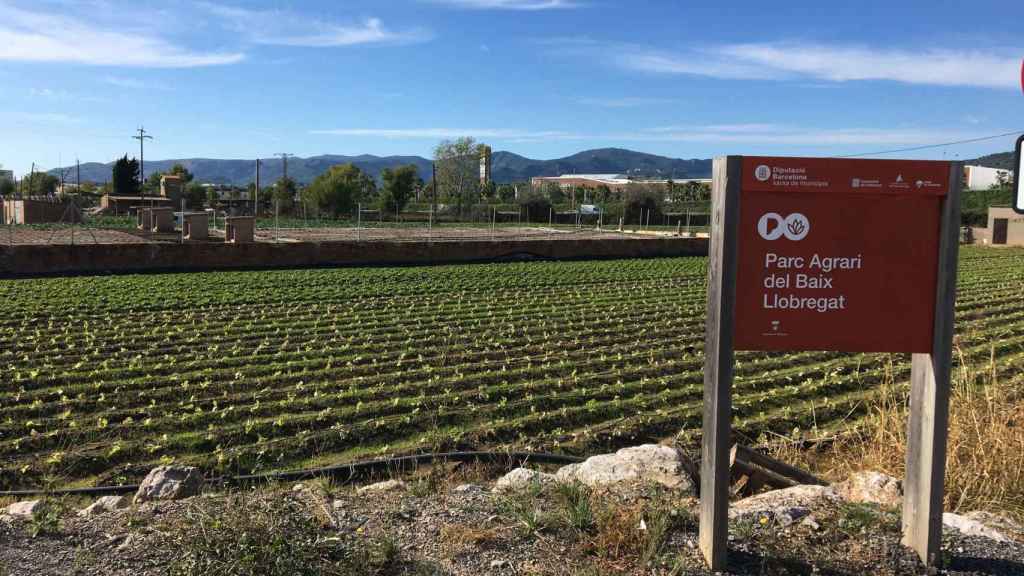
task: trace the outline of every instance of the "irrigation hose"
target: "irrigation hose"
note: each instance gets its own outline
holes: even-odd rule
[[[421,465],[436,461],[453,462],[478,462],[503,465],[506,469],[528,462],[543,464],[572,464],[582,462],[583,458],[559,454],[523,452],[471,451],[428,453],[371,460],[318,468],[215,478],[206,481],[207,485],[241,486],[276,481],[298,481],[321,477],[329,477],[346,483],[370,477],[378,472],[404,473]],[[139,484],[46,490],[39,489],[0,491],[0,497],[65,496],[96,496],[126,494],[137,492]]]

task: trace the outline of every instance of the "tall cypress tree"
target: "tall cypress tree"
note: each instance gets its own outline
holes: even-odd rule
[[[140,190],[139,171],[139,162],[133,157],[130,161],[126,155],[116,161],[112,169],[112,179],[113,195],[118,196],[131,196],[138,195]]]

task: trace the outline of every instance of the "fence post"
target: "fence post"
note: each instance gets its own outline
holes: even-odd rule
[[[709,257],[705,349],[699,520],[699,547],[711,571],[721,571],[726,568],[728,533],[729,457],[734,359],[733,345],[737,267],[737,240],[739,224],[741,156],[717,157],[713,165],[713,184],[712,199],[713,221],[709,249]]]
[[[946,457],[954,320],[959,242],[961,163],[954,161],[951,165],[949,190],[943,202],[941,222],[932,349],[930,353],[916,353],[912,355],[910,406],[904,499],[902,512],[903,544],[913,548],[926,566],[936,566],[940,552],[943,509],[944,477]]]

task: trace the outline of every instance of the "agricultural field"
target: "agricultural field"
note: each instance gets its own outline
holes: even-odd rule
[[[81,486],[135,481],[157,463],[177,462],[202,466],[210,475],[305,467],[421,451],[490,447],[585,453],[678,435],[687,443],[700,431],[706,258],[514,263],[424,267],[287,270],[0,280],[0,489],[61,485]],[[910,372],[906,355],[804,353],[739,353],[736,373],[734,426],[752,443],[774,435],[815,436],[853,425],[865,414],[865,399],[885,383],[903,384]],[[1024,372],[1024,250],[962,249],[955,362],[990,363],[994,376],[1021,381]]]

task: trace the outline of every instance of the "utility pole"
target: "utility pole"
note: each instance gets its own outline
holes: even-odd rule
[[[137,135],[133,136],[134,139],[138,139],[140,143],[140,205],[144,202],[145,192],[145,181],[146,179],[144,169],[144,142],[146,139],[153,140],[152,136],[148,135],[143,127],[139,127]]]
[[[259,208],[260,175],[260,168],[261,162],[259,158],[256,158],[256,163],[254,199],[254,217],[258,218]]]
[[[274,155],[282,158],[283,168],[283,178],[287,180],[287,168],[288,158],[295,155],[289,153],[278,153]]]
[[[283,180],[287,180],[288,176],[287,175],[287,168],[288,158],[294,155],[289,153],[278,153],[274,155],[282,158],[283,168]]]

